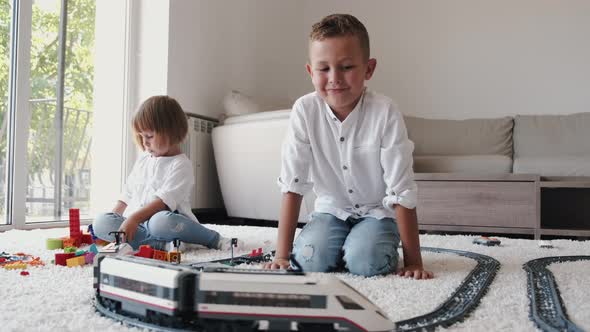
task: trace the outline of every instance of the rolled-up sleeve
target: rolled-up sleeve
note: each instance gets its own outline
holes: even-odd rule
[[[291,113],[287,134],[282,146],[281,167],[280,175],[277,182],[282,193],[292,192],[303,195],[309,191],[313,185],[310,181],[309,175],[312,156],[310,143],[307,129],[301,104],[296,102]]]
[[[388,114],[388,120],[385,127],[381,147],[381,164],[384,172],[383,176],[386,187],[385,197],[382,202],[384,207],[390,210],[394,210],[394,205],[399,204],[407,208],[412,209],[416,207],[417,203],[417,187],[414,180],[413,165],[413,159],[412,155],[414,147],[413,142],[409,140],[402,114],[396,108],[393,104]]]

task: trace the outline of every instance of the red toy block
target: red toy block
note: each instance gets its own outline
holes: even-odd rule
[[[79,247],[80,245],[79,240],[78,242],[75,238],[71,238],[71,237],[69,238],[62,238],[63,240],[63,248],[70,247]]]
[[[75,253],[56,253],[55,256],[55,264],[58,265],[66,266],[67,265],[66,260],[75,257]]]
[[[153,259],[155,259],[165,261],[169,261],[169,257],[168,252],[165,251],[155,250],[153,252]]]
[[[69,212],[69,218],[70,234],[70,238],[77,238],[81,236],[80,225],[79,209],[70,209]]]
[[[20,275],[24,276],[28,276],[29,274],[29,272],[23,270],[23,271],[20,272]]]
[[[91,235],[92,234],[82,234],[81,237],[81,243],[84,244],[89,244],[89,245],[93,243],[93,241]]]
[[[133,255],[140,257],[148,258],[152,258],[154,254],[154,249],[153,249],[148,245],[142,245],[139,247],[139,251],[135,254]]]

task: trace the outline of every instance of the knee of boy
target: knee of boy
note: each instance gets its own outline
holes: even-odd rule
[[[370,252],[359,250],[347,250],[344,255],[344,257],[346,268],[350,273],[367,277],[388,274],[396,271],[398,262],[398,256],[397,252],[389,254],[383,253]]]

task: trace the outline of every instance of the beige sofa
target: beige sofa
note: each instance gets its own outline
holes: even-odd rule
[[[492,119],[445,120],[405,117],[409,137],[415,143],[414,164],[419,191],[418,217],[422,229],[451,231],[501,232],[533,234],[537,237],[545,234],[590,236],[590,221],[580,204],[570,207],[574,216],[564,223],[552,207],[554,202],[542,204],[545,196],[555,202],[557,196],[560,205],[565,205],[580,199],[584,200],[590,192],[590,113],[566,115],[521,115]],[[228,118],[223,126],[216,127],[212,133],[215,156],[225,206],[229,216],[276,221],[278,217],[281,196],[276,183],[280,168],[280,150],[290,114],[289,109]],[[313,209],[314,194],[309,192],[304,198],[300,219],[303,223]],[[549,219],[544,223],[543,213]]]

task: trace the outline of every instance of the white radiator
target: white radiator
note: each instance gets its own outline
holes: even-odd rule
[[[191,195],[191,209],[206,209],[223,208],[223,204],[215,162],[211,136],[211,131],[217,124],[216,122],[188,115],[188,134],[186,139],[182,146],[182,150],[192,162],[195,178],[195,184],[194,189]]]

